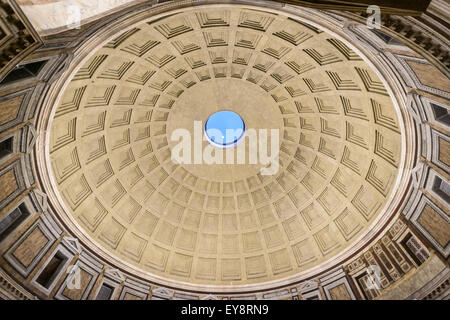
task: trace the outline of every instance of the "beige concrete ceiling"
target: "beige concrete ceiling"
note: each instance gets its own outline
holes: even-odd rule
[[[50,149],[54,177],[67,209],[87,235],[106,251],[137,268],[167,279],[203,285],[239,285],[265,282],[290,276],[317,266],[349,248],[366,233],[385,207],[397,177],[401,154],[400,126],[393,104],[384,86],[370,66],[345,44],[326,33],[281,15],[234,7],[197,9],[170,16],[152,23],[144,23],[120,35],[95,53],[71,80],[57,108],[51,132]],[[260,176],[258,165],[177,165],[169,157],[175,143],[170,141],[171,132],[179,127],[192,130],[194,120],[205,121],[209,115],[222,108],[239,112],[249,128],[277,128],[281,130],[280,171],[274,176]]]
[[[83,24],[108,13],[112,12],[125,6],[130,6],[147,0],[16,0],[34,27],[39,33],[44,35],[48,34],[52,34],[65,29],[68,23],[70,24],[74,23],[74,17],[79,17],[81,23]]]

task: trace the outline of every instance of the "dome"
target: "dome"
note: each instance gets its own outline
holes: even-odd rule
[[[100,6],[84,0],[56,1],[2,1],[0,17],[0,300],[228,300],[369,300],[400,299],[415,300],[448,299],[450,239],[449,201],[450,141],[449,135],[450,57],[447,38],[450,7],[444,0],[411,2],[364,0],[355,1],[215,0],[131,0],[107,1]]]
[[[50,155],[54,179],[67,211],[83,233],[87,234],[99,249],[152,277],[197,285],[238,288],[250,284],[264,284],[320,269],[329,261],[343,256],[366,235],[386,212],[402,161],[401,120],[385,86],[375,70],[346,43],[327,32],[283,14],[230,6],[226,8],[198,8],[143,22],[118,35],[92,53],[67,84],[56,110],[50,134]],[[170,157],[179,140],[171,139],[175,130],[182,128],[192,135],[191,145],[194,150],[194,122],[206,123],[210,115],[225,109],[242,116],[247,128],[277,130],[279,147],[279,168],[269,175],[261,175],[263,164],[238,163],[176,163]],[[249,155],[252,145],[247,143],[245,153]],[[202,140],[202,148],[206,148],[209,142]]]

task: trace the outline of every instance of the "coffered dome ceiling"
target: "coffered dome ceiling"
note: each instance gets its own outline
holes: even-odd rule
[[[72,78],[61,98],[53,119],[49,149],[55,183],[70,217],[100,250],[155,278],[201,285],[227,286],[261,283],[294,276],[313,268],[319,269],[360,242],[383,215],[393,213],[387,209],[402,163],[401,123],[385,87],[370,66],[346,44],[327,33],[282,15],[234,7],[222,8],[199,8],[172,15],[150,23],[145,22],[121,34],[94,53]],[[242,117],[248,128],[280,129],[280,169],[276,175],[262,176],[259,165],[185,165],[172,162],[171,151],[175,144],[170,138],[174,129],[183,128],[193,131],[194,120],[205,122],[212,113],[223,109],[235,111]]]

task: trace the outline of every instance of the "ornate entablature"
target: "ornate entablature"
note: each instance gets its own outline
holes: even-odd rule
[[[369,30],[360,15],[269,2],[250,4],[201,0],[137,5],[73,30],[43,37],[43,45],[16,64],[31,72],[25,77],[6,76],[0,84],[0,297],[11,299],[284,299],[329,300],[352,299],[433,299],[445,297],[448,283],[449,227],[449,117],[448,48],[436,46],[443,41],[411,17],[389,16],[390,20],[401,21],[402,26]],[[258,166],[233,167],[233,178],[225,166],[181,165],[171,162],[171,132],[180,127],[190,130],[194,120],[205,120],[217,106],[203,106],[206,100],[228,105],[241,115],[250,127],[280,129],[280,171],[274,176],[260,176]],[[80,270],[82,289],[72,290],[70,285],[72,268]],[[374,287],[372,271],[376,270],[379,283]],[[402,32],[410,25],[414,32]]]

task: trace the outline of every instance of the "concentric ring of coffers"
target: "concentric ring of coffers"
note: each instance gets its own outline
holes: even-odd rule
[[[71,80],[57,107],[51,130],[50,153],[54,180],[67,210],[86,234],[106,252],[136,268],[165,279],[202,285],[240,285],[262,283],[291,276],[322,264],[348,248],[365,234],[384,208],[395,185],[401,159],[400,121],[385,87],[370,66],[345,43],[318,29],[283,15],[230,6],[226,8],[200,8],[179,13],[149,23],[145,22],[119,35],[94,53]],[[262,176],[258,165],[190,165],[173,163],[170,152],[175,144],[171,139],[172,131],[182,126],[192,131],[193,121],[204,121],[221,106],[232,106],[249,126],[280,130],[279,170],[275,175]]]

